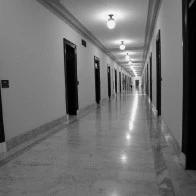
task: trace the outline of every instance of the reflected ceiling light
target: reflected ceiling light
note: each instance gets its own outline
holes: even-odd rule
[[[108,19],[107,26],[110,30],[111,29],[115,28],[115,24],[116,26],[115,21],[112,17],[113,17],[113,14],[110,14],[109,17],[111,18]]]
[[[126,46],[125,47],[124,41],[121,41],[120,49],[123,50],[125,50]]]
[[[129,134],[127,134],[126,137],[127,140],[130,140],[131,139],[131,135]]]
[[[124,153],[121,157],[121,161],[124,163],[128,162],[127,161],[127,155],[125,154]]]
[[[128,52],[126,55],[126,60],[129,61],[130,59]]]

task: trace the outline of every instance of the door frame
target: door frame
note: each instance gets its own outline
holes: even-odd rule
[[[161,73],[161,33],[160,28],[157,34],[156,41],[156,71],[157,87],[157,115],[160,116],[161,116],[161,95],[162,97],[161,92],[161,84],[162,80]]]
[[[147,62],[147,67],[146,71],[147,75],[147,94],[149,97],[149,67]]]
[[[108,97],[111,98],[111,69],[108,63],[107,67],[107,71],[108,85]]]
[[[185,168],[195,170],[196,168],[196,164],[195,157],[196,153],[194,151],[196,134],[192,126],[194,123],[194,121],[191,116],[195,114],[195,105],[191,105],[193,104],[193,94],[195,87],[194,88],[195,82],[194,84],[192,73],[193,75],[194,68],[192,62],[193,55],[191,52],[192,43],[191,36],[189,36],[190,31],[189,28],[190,15],[189,10],[193,5],[196,6],[196,1],[184,0],[182,0],[182,16],[183,38],[183,108],[182,115],[183,113],[182,122],[182,152],[184,153],[185,157]]]
[[[2,102],[1,91],[1,82],[0,84],[0,144],[4,142],[5,142],[5,134],[4,129],[3,114]]]
[[[119,88],[120,94],[122,90],[121,87],[121,72],[119,70]]]
[[[150,59],[149,59],[150,73],[150,99],[152,103],[152,53],[151,51]]]
[[[117,95],[117,70],[115,69],[114,68],[115,72],[115,92]]]
[[[97,104],[99,104],[101,100],[101,87],[100,72],[100,59],[98,57],[94,56],[94,67],[95,81],[95,100]],[[98,62],[98,84],[99,82],[98,87],[100,89],[97,89],[96,82],[97,77],[96,79],[97,76],[96,75],[96,70],[95,63]],[[100,94],[97,94],[98,93]]]
[[[75,44],[64,38],[63,37],[63,41],[64,55],[64,68],[65,84],[65,91],[66,107],[66,111],[67,115],[69,115],[68,108],[68,87],[67,89],[68,84],[67,73],[66,52],[66,47],[67,45],[73,48],[74,50],[75,55],[74,62],[74,66],[73,64],[76,74],[75,72],[76,77],[74,83],[75,81],[76,89],[76,106],[75,104],[76,110],[76,114],[79,108],[78,93],[78,86],[79,84],[77,74],[77,46]]]

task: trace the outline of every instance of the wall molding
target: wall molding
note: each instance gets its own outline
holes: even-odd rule
[[[152,39],[154,32],[157,20],[159,13],[160,8],[161,6],[162,0],[149,0],[149,4],[148,11],[147,20],[145,36],[145,41],[143,57],[144,64],[143,65],[143,72],[142,77],[143,77],[145,66],[145,64],[149,50]]]
[[[133,46],[131,47],[126,47],[126,51],[138,51],[143,50],[146,48],[143,46]],[[110,52],[119,52],[119,48],[108,48],[107,51]]]
[[[110,102],[110,100],[115,98],[114,94],[113,94],[110,99],[107,97],[102,99],[100,103],[100,104],[93,103],[79,110],[79,114],[76,116],[71,117],[70,119],[68,115],[67,115],[60,117],[57,119],[45,124],[41,125],[41,126],[12,138],[11,139],[6,141],[7,142],[0,143],[0,166],[4,165],[14,158],[18,156],[25,151],[28,150],[37,144],[54,134],[57,133],[63,129],[71,123],[72,123],[79,119],[93,110],[97,108],[99,108],[107,102]],[[7,149],[6,151],[6,147],[7,145]]]
[[[60,2],[61,1],[47,0],[37,0],[38,2],[54,14],[63,21],[77,32],[83,37],[87,39],[90,42],[97,47],[114,61],[123,69],[124,69],[126,73],[132,76],[130,72],[125,69],[124,68],[118,60],[109,52],[95,36],[86,28],[65,8]]]

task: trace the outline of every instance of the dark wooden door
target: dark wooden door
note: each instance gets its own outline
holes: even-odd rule
[[[150,61],[150,90],[149,88],[150,92],[150,99],[152,102],[152,54],[151,52]]]
[[[192,0],[183,0],[183,6],[182,4],[183,12],[183,121],[182,144],[182,151],[186,156],[186,169],[192,169],[190,170],[196,169],[196,158],[195,160],[196,155],[195,144],[196,132],[194,128],[195,124],[195,113],[196,109],[195,92],[196,77],[195,76],[196,71],[195,58],[196,35],[196,22],[195,18],[196,10],[196,1]]]
[[[119,89],[121,93],[121,72],[119,72]]]
[[[161,73],[161,34],[159,29],[158,34],[156,40],[156,63],[157,71],[156,69],[157,85],[157,108],[158,114],[156,115],[160,116],[161,114],[161,84],[162,80]]]
[[[108,96],[110,99],[111,95],[111,75],[110,66],[108,66],[107,69],[108,83]]]
[[[100,79],[100,63],[99,58],[95,57],[94,58],[94,62],[95,78],[95,99],[98,105],[100,103],[101,95],[101,88],[100,84],[101,86]]]
[[[77,54],[76,45],[72,43],[65,39],[64,40],[64,62],[65,78],[66,96],[66,104],[67,114],[71,115],[75,115],[77,114],[78,106],[78,90],[77,71]]]
[[[139,87],[139,80],[135,80],[135,86],[138,87]]]
[[[148,63],[147,66],[146,72],[147,78],[147,82],[146,89],[147,87],[146,92],[149,97],[149,74]]]
[[[4,125],[3,122],[3,116],[2,105],[1,90],[1,85],[0,87],[0,143],[5,142]]]
[[[117,70],[115,70],[115,92],[117,95]]]

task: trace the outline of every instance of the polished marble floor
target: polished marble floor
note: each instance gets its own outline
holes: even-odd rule
[[[165,141],[160,131],[162,126],[160,121],[154,114],[146,96],[139,90],[134,90],[133,92],[120,94],[109,102],[103,104],[96,109],[82,116],[73,122],[67,125],[61,130],[35,145],[10,161],[6,164],[0,167],[0,196],[21,196],[25,195],[34,196],[151,196],[166,195],[170,196],[179,194],[174,190],[176,187],[170,177],[167,162],[164,158],[164,154],[161,150],[161,146]]]

